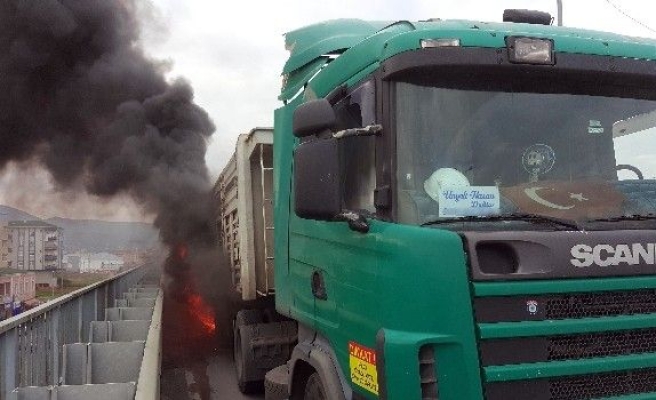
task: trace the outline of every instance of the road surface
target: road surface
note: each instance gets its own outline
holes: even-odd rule
[[[162,360],[160,386],[160,396],[162,400],[263,400],[265,395],[253,396],[245,396],[240,393],[237,384],[229,337],[230,321],[217,321],[209,326],[203,323],[200,310],[187,301],[186,296],[165,296],[162,319]]]
[[[230,351],[221,351],[216,354],[208,356],[206,360],[200,359],[189,363],[184,367],[180,367],[162,370],[161,383],[161,400],[264,400],[264,395],[245,396],[239,392],[235,377],[234,366]]]

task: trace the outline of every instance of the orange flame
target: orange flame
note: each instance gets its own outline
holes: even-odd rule
[[[179,260],[183,260],[187,257],[188,251],[188,250],[187,246],[183,244],[179,244],[177,247],[175,252]]]
[[[208,334],[214,333],[216,329],[216,326],[214,314],[212,308],[206,304],[200,295],[196,294],[190,294],[187,301],[191,314],[196,317],[199,322],[205,329]]]

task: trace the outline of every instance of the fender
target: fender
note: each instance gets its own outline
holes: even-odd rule
[[[352,400],[352,391],[336,361],[336,358],[332,346],[328,340],[315,331],[303,325],[299,324],[299,341],[292,353],[289,363],[290,370],[289,379],[289,387],[290,393],[293,393],[293,384],[296,373],[295,371],[300,359],[312,366],[319,374],[324,385],[327,398],[338,400]]]

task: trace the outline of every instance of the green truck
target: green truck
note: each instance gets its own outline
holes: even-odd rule
[[[358,400],[363,399],[485,400],[656,399],[656,52],[656,41],[555,26],[547,13],[507,9],[503,23],[439,20],[383,22],[336,20],[304,27],[285,35],[290,56],[283,70],[282,107],[276,110],[274,129],[258,129],[240,138],[237,151],[216,186],[222,200],[217,222],[233,269],[233,285],[248,303],[234,320],[235,354],[240,388],[245,392],[258,388],[266,377],[267,398]]]

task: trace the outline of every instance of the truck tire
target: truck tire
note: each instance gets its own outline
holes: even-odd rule
[[[303,400],[327,400],[324,387],[320,377],[318,373],[314,372],[309,376],[305,386],[304,395]]]
[[[245,394],[260,392],[264,389],[265,372],[284,364],[289,358],[297,339],[297,326],[295,322],[291,321],[264,323],[255,321],[262,321],[263,315],[258,309],[248,311],[240,311],[235,320],[233,352],[238,385],[241,392]]]
[[[263,387],[263,380],[253,380],[249,376],[256,367],[254,358],[249,345],[255,335],[255,325],[243,325],[238,327],[236,325],[234,340],[234,356],[237,381],[239,389],[243,394],[251,394],[261,392]]]
[[[235,321],[235,332],[239,327],[244,326],[251,325],[263,322],[264,318],[261,310],[253,309],[255,310],[241,310],[236,314]]]
[[[283,316],[278,313],[274,308],[268,307],[269,308],[265,308],[262,312],[264,319],[268,322],[281,322],[285,320]]]
[[[283,400],[287,399],[289,395],[288,390],[289,369],[287,365],[282,365],[271,370],[266,374],[264,384],[265,396],[265,400]]]

